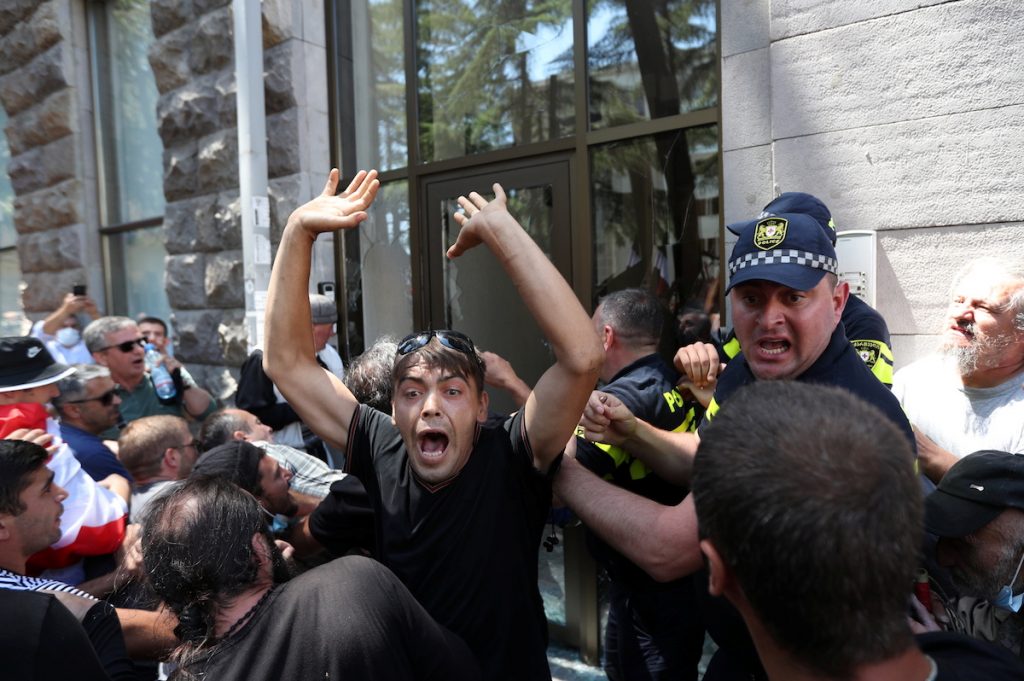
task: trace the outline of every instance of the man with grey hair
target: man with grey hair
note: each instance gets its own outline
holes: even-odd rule
[[[981,258],[968,263],[954,279],[943,329],[941,351],[901,369],[895,376],[893,390],[915,428],[922,472],[936,483],[958,459],[978,450],[995,450],[1024,454],[1024,336],[1024,271],[1000,259]]]
[[[51,401],[60,416],[60,435],[70,448],[84,470],[98,482],[113,473],[123,476],[131,482],[131,476],[114,453],[101,439],[100,434],[115,426],[120,419],[119,407],[121,400],[117,393],[117,386],[111,378],[108,368],[97,365],[79,364],[74,366],[75,372],[58,383],[60,395]]]
[[[200,387],[179,361],[166,355],[161,359],[174,380],[177,391],[175,396],[166,400],[159,398],[145,363],[144,338],[135,322],[127,317],[105,316],[90,323],[83,332],[85,342],[97,364],[107,367],[114,382],[119,385],[117,393],[122,401],[120,409],[124,424],[145,416],[164,414],[202,420],[217,408],[216,402],[209,393]],[[103,432],[108,439],[116,439],[119,433],[115,427]]]
[[[241,368],[235,402],[237,407],[253,414],[275,431],[275,442],[303,450],[321,459],[334,468],[342,468],[344,461],[344,452],[333,450],[323,443],[304,423],[263,369],[263,349],[256,346]],[[319,294],[309,294],[312,332],[316,362],[339,379],[344,379],[345,371],[341,358],[337,351],[328,341],[333,334],[338,317],[336,305],[329,297]]]

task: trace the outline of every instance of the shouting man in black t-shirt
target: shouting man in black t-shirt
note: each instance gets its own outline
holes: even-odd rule
[[[461,229],[447,255],[453,258],[482,243],[496,256],[552,347],[557,362],[541,377],[522,410],[496,428],[483,428],[489,399],[483,389],[484,365],[469,338],[453,331],[428,331],[411,335],[399,343],[393,374],[392,416],[361,406],[344,385],[312,360],[310,328],[307,290],[313,241],[319,233],[354,227],[363,220],[379,186],[374,172],[358,174],[346,192],[335,196],[339,174],[333,170],[322,195],[293,212],[284,231],[271,278],[266,319],[265,369],[305,422],[330,445],[347,448],[348,470],[362,480],[373,505],[378,557],[397,574],[432,616],[464,638],[480,662],[484,679],[550,679],[546,658],[546,624],[537,584],[537,554],[551,493],[547,475],[572,434],[602,365],[602,350],[588,316],[563,278],[507,210],[504,190],[494,184],[495,199],[489,202],[475,192],[458,200],[464,212],[454,216]],[[312,532],[329,525],[334,506],[333,492],[310,519]]]

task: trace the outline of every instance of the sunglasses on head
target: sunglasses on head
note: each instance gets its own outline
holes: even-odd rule
[[[90,398],[86,398],[78,400],[68,400],[67,403],[75,404],[93,401],[99,401],[104,406],[110,406],[112,403],[120,387],[119,385],[115,385],[113,388],[98,396]]]
[[[426,346],[435,336],[443,346],[471,356],[478,359],[474,344],[470,338],[464,334],[451,330],[433,330],[407,335],[398,345],[397,354],[402,356]]]
[[[114,345],[107,346],[101,349],[100,351],[116,348],[123,353],[127,353],[132,352],[135,346],[144,347],[146,343],[146,338],[139,338],[134,340],[128,341]]]

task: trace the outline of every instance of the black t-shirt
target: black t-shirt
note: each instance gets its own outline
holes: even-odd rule
[[[36,592],[0,589],[0,659],[4,660],[2,678],[23,681],[108,681],[110,677],[105,672],[81,624],[54,596]]]
[[[206,675],[200,678],[221,681],[248,681],[372,679],[376,681],[404,681],[417,679],[435,681],[480,679],[476,663],[465,644],[456,636],[435,623],[390,571],[371,559],[353,556],[341,558],[309,571],[277,587],[247,623],[189,669]]]
[[[693,405],[683,398],[675,386],[680,375],[657,354],[651,354],[632,363],[618,372],[601,390],[617,397],[637,417],[663,430],[678,431],[689,429],[694,417]],[[578,430],[576,459],[584,466],[596,474],[618,486],[665,505],[675,505],[682,501],[687,490],[662,479],[641,461],[619,447],[588,442]],[[589,531],[587,537],[588,545],[596,558],[616,581],[640,588],[656,588],[657,583],[642,570]]]
[[[551,501],[550,480],[534,468],[521,411],[496,428],[481,428],[469,459],[458,475],[442,488],[430,492],[412,473],[400,434],[388,416],[360,405],[353,416],[348,442],[348,471],[361,479],[374,507],[378,555],[437,621],[463,637],[478,659],[485,679],[534,680],[551,678],[546,658],[547,626],[538,586],[537,554]],[[327,514],[330,497],[320,506]]]
[[[921,650],[935,661],[938,672],[935,681],[1024,681],[1024,662],[1006,650],[991,643],[952,632],[933,632],[915,636]]]

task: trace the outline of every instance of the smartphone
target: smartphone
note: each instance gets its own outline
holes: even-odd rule
[[[74,296],[85,296],[87,293],[87,289],[86,285],[82,284],[77,284],[73,286],[72,292]]]
[[[335,286],[334,282],[328,281],[322,281],[318,283],[317,288],[319,294],[328,296],[333,299],[335,295]]]

